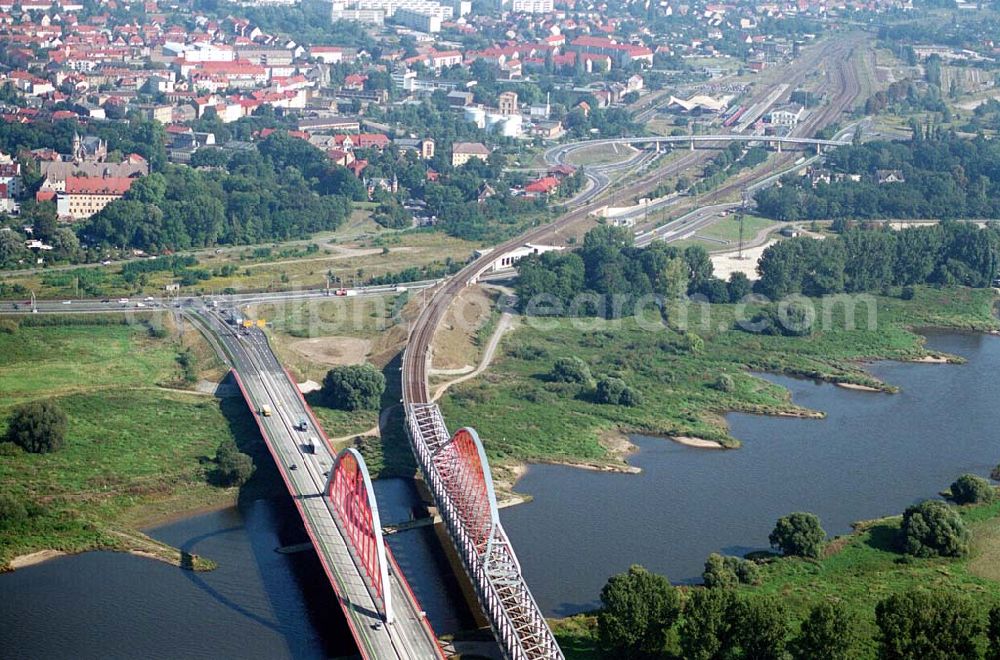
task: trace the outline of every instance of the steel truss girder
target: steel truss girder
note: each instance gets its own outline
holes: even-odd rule
[[[362,455],[354,447],[348,447],[338,454],[330,471],[324,493],[334,505],[334,520],[349,540],[352,553],[367,577],[366,585],[376,603],[382,607],[381,615],[388,624],[395,620],[388,574],[389,566],[378,509],[369,472]]]
[[[524,580],[514,550],[499,520],[491,475],[482,444],[474,430],[467,428],[450,435],[436,404],[408,404],[406,414],[407,427],[414,452],[448,530],[474,586],[505,656],[510,660],[560,660],[564,657]]]

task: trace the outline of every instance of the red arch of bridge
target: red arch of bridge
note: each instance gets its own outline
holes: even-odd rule
[[[355,448],[346,448],[337,455],[326,486],[326,495],[334,505],[340,522],[354,548],[373,589],[376,601],[381,603],[383,608],[382,614],[387,622],[391,623],[393,619],[391,596],[391,587],[388,576],[388,563],[382,529],[370,476],[362,455]]]
[[[446,483],[446,488],[459,511],[459,515],[476,548],[480,555],[487,554],[494,531],[499,524],[498,508],[493,481],[485,451],[477,432],[472,427],[464,427],[455,432],[446,445],[441,447],[434,457],[435,464]]]

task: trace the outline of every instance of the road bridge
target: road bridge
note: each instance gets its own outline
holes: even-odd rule
[[[444,657],[433,631],[382,537],[382,528],[370,478],[363,457],[351,447],[336,454],[298,388],[272,351],[262,330],[232,327],[227,321],[236,311],[190,310],[185,315],[214,339],[213,345],[227,361],[303,521],[306,530],[342,608],[362,656],[374,660],[393,658],[402,660]]]

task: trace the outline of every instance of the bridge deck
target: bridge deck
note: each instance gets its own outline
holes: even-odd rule
[[[323,495],[328,473],[334,462],[334,454],[298,390],[272,353],[262,332],[255,330],[241,336],[214,316],[210,321],[233,363],[233,371],[244,397],[254,414],[261,432],[300,514],[308,534],[340,603],[362,655],[366,658],[442,658],[443,654],[424,615],[394,561],[389,576],[395,615],[393,623],[383,624],[379,605],[349,540],[335,521],[332,503]],[[303,448],[308,438],[315,438],[313,453],[305,452]],[[302,432],[295,428],[300,420],[308,420],[308,431]],[[258,413],[264,405],[270,406],[272,413],[269,417]]]

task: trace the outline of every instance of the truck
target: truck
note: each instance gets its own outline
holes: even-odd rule
[[[263,405],[261,408],[260,412],[262,416],[268,417],[272,415],[272,410],[270,406],[268,405]]]

